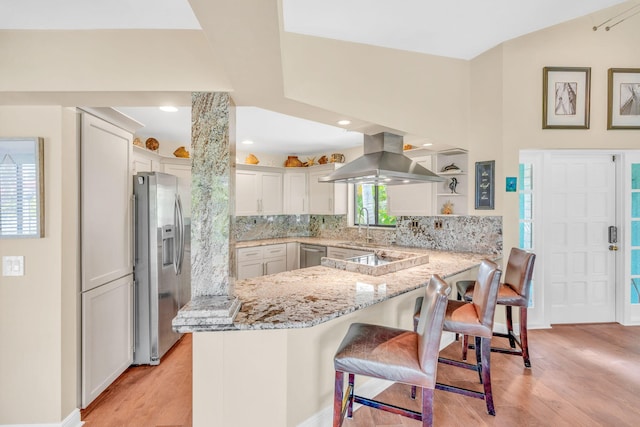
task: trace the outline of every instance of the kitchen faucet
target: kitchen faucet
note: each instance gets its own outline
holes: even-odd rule
[[[360,220],[362,216],[363,211],[366,212],[366,241],[367,243],[371,242],[372,238],[369,233],[370,226],[369,221],[369,213],[367,208],[363,207],[362,207],[359,212],[358,218],[359,218],[358,230],[358,234],[361,234],[361,226],[362,224]]]

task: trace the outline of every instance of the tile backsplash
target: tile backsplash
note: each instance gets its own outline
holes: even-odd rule
[[[396,228],[370,228],[369,232],[374,243],[383,244],[395,243],[401,246],[409,246],[440,250],[500,254],[503,250],[502,216],[450,216],[406,217],[398,217]],[[243,241],[285,237],[320,237],[348,241],[366,241],[366,227],[348,227],[347,215],[276,215],[274,216],[261,216],[237,217],[235,225],[236,240]]]

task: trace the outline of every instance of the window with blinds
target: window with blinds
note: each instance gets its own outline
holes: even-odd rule
[[[0,238],[33,237],[43,237],[42,217],[43,209],[42,179],[41,177],[43,158],[42,154],[43,142],[41,138],[0,138]]]

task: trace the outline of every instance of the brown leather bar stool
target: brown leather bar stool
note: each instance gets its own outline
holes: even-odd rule
[[[421,307],[422,314],[417,325],[417,332],[369,324],[355,323],[351,325],[334,358],[335,378],[333,427],[341,426],[345,416],[352,418],[354,402],[421,421],[423,426],[433,426],[433,396],[435,383],[442,326],[451,287],[437,275],[433,275],[426,288]],[[422,411],[418,412],[375,400],[356,395],[354,389],[354,379],[356,374],[418,386],[422,388]],[[348,373],[348,386],[345,394],[344,385],[344,373]]]
[[[466,337],[470,335],[475,337],[475,348],[480,349],[476,354],[476,365],[440,357],[438,362],[454,366],[477,371],[485,392],[481,392],[440,383],[436,383],[436,389],[452,392],[475,398],[484,399],[487,407],[487,412],[491,415],[495,415],[490,376],[490,347],[498,288],[499,288],[501,272],[496,263],[486,259],[481,262],[476,281],[472,301],[450,300],[448,304],[442,330],[461,334]],[[417,311],[414,315],[414,323],[416,316],[422,315]]]
[[[506,313],[507,333],[494,332],[493,336],[508,338],[510,348],[498,347],[492,347],[491,351],[522,356],[525,367],[530,368],[531,366],[528,348],[527,325],[527,312],[529,301],[532,275],[536,255],[518,248],[512,248],[509,257],[504,276],[504,281],[500,286],[498,291],[497,304],[505,306]],[[460,281],[456,283],[458,295],[463,295],[466,301],[472,300],[474,289],[474,281]],[[515,335],[513,328],[512,307],[520,307],[520,339]],[[467,341],[463,338],[463,360],[466,360]]]

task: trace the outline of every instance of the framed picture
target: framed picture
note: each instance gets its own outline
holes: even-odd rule
[[[608,70],[608,112],[607,129],[640,129],[640,69],[629,69],[613,68]]]
[[[505,185],[506,192],[516,192],[517,188],[517,177],[506,177],[506,187]]]
[[[543,129],[588,129],[590,116],[590,75],[591,69],[587,67],[544,67],[543,72]]]
[[[495,161],[475,162],[475,173],[476,177],[475,182],[475,209],[485,209],[490,210],[494,209],[494,195],[495,191],[494,184]]]

